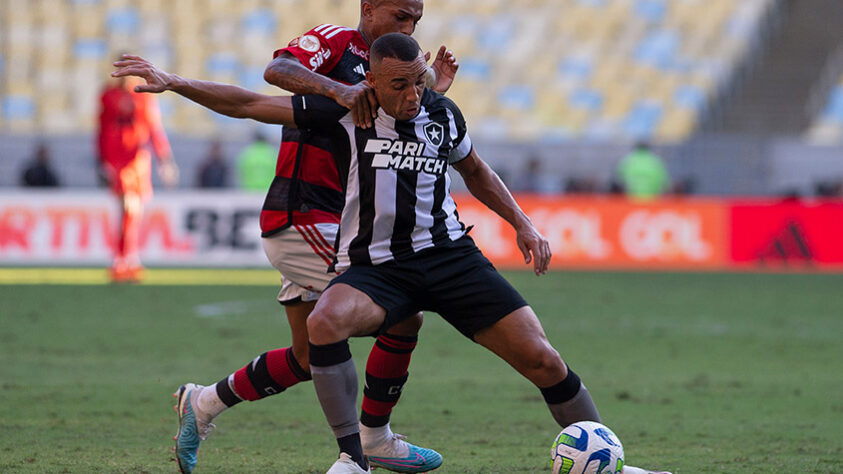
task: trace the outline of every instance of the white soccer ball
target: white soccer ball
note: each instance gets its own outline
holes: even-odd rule
[[[554,441],[551,452],[552,474],[618,474],[623,471],[624,461],[624,451],[620,440],[608,427],[596,422],[585,421],[575,423],[568,426],[561,431]]]

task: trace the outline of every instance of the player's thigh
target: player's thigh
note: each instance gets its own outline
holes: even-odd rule
[[[337,224],[318,224],[314,225],[290,227],[261,240],[269,262],[281,273],[283,280],[282,288],[277,298],[284,305],[297,301],[310,302],[317,300],[336,274],[327,270],[333,259],[333,250],[326,242],[332,242],[336,235]]]
[[[332,285],[322,294],[308,320],[307,325],[310,342],[319,345],[335,343],[353,336],[362,336],[372,334],[378,331],[383,324],[386,316],[386,310],[374,302],[370,296],[357,288],[344,283],[338,283]]]
[[[423,323],[423,312],[419,312],[414,315],[403,320],[389,327],[385,328],[386,333],[396,336],[401,336],[412,337],[417,336]]]
[[[549,386],[560,381],[565,376],[566,370],[565,365],[558,353],[550,344],[538,319],[531,307],[525,306],[514,311],[487,328],[482,329],[475,333],[474,337],[475,341],[495,353],[523,375],[539,386]]]

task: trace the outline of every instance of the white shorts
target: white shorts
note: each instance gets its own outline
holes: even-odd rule
[[[335,256],[334,245],[339,225],[325,223],[310,225],[294,225],[274,235],[262,239],[264,250],[270,262],[282,275],[282,287],[277,298],[283,305],[300,301],[308,302],[317,300],[328,284],[338,274],[327,271]]]

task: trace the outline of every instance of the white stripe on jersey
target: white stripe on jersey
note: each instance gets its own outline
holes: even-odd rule
[[[394,228],[396,208],[395,196],[397,185],[397,173],[389,169],[376,169],[375,174],[375,193],[374,197],[375,211],[375,218],[372,231],[372,242],[369,246],[369,254],[373,264],[383,263],[393,258],[390,250],[391,240]],[[399,138],[398,133],[394,130],[395,120],[380,109],[378,115],[383,117],[387,127],[376,127],[376,133],[378,138],[390,139],[394,140]]]
[[[438,176],[425,173],[419,173],[417,183],[416,222],[416,226],[411,235],[414,250],[418,252],[417,244],[423,242],[432,242],[433,237],[430,230],[434,224],[434,219],[432,213],[431,215],[435,197],[435,182]],[[425,137],[424,126],[427,122],[428,116],[428,112],[425,106],[421,106],[415,125],[415,133],[417,137]],[[439,147],[435,147],[431,144],[427,144],[429,155],[434,156],[438,156],[439,152]]]
[[[456,204],[450,194],[450,176],[446,177],[446,196],[442,206],[448,217],[445,222],[448,233],[451,240],[455,240],[461,237],[464,233],[462,225],[456,217]],[[450,133],[452,141],[457,139],[458,133],[454,116],[450,109],[445,109],[449,121]],[[463,142],[458,145],[457,149],[463,150],[466,142],[470,148],[470,141],[467,131],[463,138]],[[469,153],[470,149],[464,153]]]
[[[350,148],[350,159],[344,208],[341,216],[340,235],[337,253],[337,270],[341,271],[349,266],[349,245],[357,234],[359,229],[359,222],[360,204],[359,199],[360,193],[358,175],[359,171],[358,152],[355,136],[355,127],[350,113],[338,121],[344,129],[348,137]]]
[[[330,24],[323,24],[313,29],[315,30],[312,31],[319,33],[322,33],[325,29],[333,27],[336,27],[336,25]]]
[[[325,35],[325,38],[328,39],[332,38],[332,37],[341,32],[350,30],[350,28],[342,27],[340,27]]]

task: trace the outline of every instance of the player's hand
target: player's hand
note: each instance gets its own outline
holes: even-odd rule
[[[551,258],[551,252],[549,243],[545,237],[541,235],[531,223],[526,223],[522,228],[516,229],[517,235],[517,244],[525,259],[525,264],[533,263],[534,271],[536,275],[546,274]]]
[[[432,87],[433,90],[439,93],[444,93],[449,89],[453,82],[458,69],[459,65],[452,51],[448,50],[443,44],[439,50],[436,57],[431,65],[431,67],[435,75],[435,81]],[[424,57],[427,62],[430,58],[431,52],[427,52]]]
[[[125,77],[130,76],[142,78],[146,81],[146,85],[139,85],[134,88],[135,92],[161,93],[167,90],[173,81],[173,75],[162,70],[150,62],[139,56],[129,55],[123,55],[122,59],[113,63],[117,70],[111,73],[111,77]]]
[[[365,129],[372,127],[377,116],[378,103],[371,85],[366,80],[358,84],[344,87],[335,100],[340,105],[347,108],[351,111],[354,124],[358,127]]]
[[[179,179],[179,170],[175,162],[171,157],[170,158],[160,161],[157,168],[159,177],[166,186],[170,188],[175,187]]]

